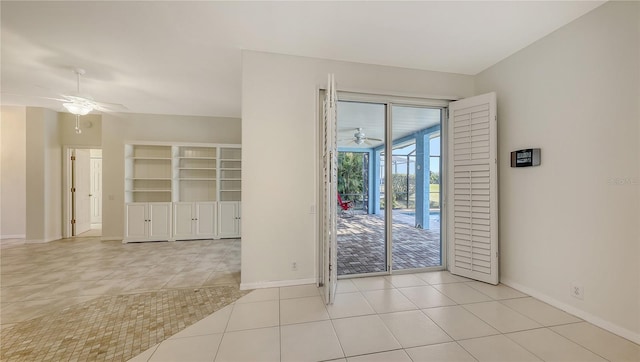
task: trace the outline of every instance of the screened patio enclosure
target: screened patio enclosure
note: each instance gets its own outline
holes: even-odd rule
[[[350,141],[349,127],[345,124],[349,109],[359,107],[358,112],[363,113],[362,108],[372,105],[353,102],[338,102],[338,130],[347,129],[341,145],[339,132],[338,163],[338,193],[344,202],[351,202],[352,207],[348,213],[340,212],[337,224],[338,275],[352,275],[388,271],[386,229],[391,226],[393,243],[391,243],[392,271],[442,266],[440,231],[440,145],[441,109],[420,109],[421,114],[431,113],[417,121],[413,120],[413,129],[396,132],[395,127],[392,132],[394,136],[391,149],[391,198],[392,220],[385,220],[385,193],[386,175],[384,129],[379,122],[369,121],[368,128],[356,126],[353,130],[366,130],[366,135],[377,141],[363,142]]]

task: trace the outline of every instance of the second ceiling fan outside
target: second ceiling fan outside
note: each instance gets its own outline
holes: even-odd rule
[[[384,141],[382,139],[367,137],[363,131],[362,132],[363,128],[356,128],[352,138],[340,139],[339,142],[343,142],[348,141],[348,144],[354,144],[359,145],[363,144],[372,145],[371,141],[380,142]]]

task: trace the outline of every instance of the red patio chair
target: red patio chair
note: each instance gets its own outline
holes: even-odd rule
[[[339,193],[337,195],[338,199],[338,203],[340,207],[340,213],[341,217],[352,217],[353,215],[354,202],[352,201],[343,201]]]

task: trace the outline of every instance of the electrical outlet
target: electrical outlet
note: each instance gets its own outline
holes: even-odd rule
[[[293,271],[297,271],[297,262],[292,262],[291,265],[291,270]]]
[[[584,298],[584,288],[581,284],[573,282],[572,281],[570,288],[570,295],[578,299],[583,300]]]

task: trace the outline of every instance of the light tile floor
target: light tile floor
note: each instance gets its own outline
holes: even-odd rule
[[[0,246],[0,360],[100,360],[126,360],[235,300],[246,293],[239,291],[240,273],[240,240],[204,240],[177,242],[159,242],[123,244],[118,241],[102,241],[92,231],[78,237],[59,240],[44,244],[31,244],[2,240]]]
[[[130,294],[178,288],[191,288],[224,285],[240,286],[240,239],[137,243],[123,244],[119,241],[102,241],[96,237],[64,239],[44,244],[27,244],[4,247],[0,250],[0,322],[2,328],[56,311],[72,305],[88,301],[100,296]]]
[[[640,361],[640,346],[592,325],[504,285],[493,286],[454,276],[446,271],[415,274],[339,280],[335,305],[324,306],[319,288],[311,285],[256,290],[216,313],[135,357],[132,361],[368,361],[561,361]]]

